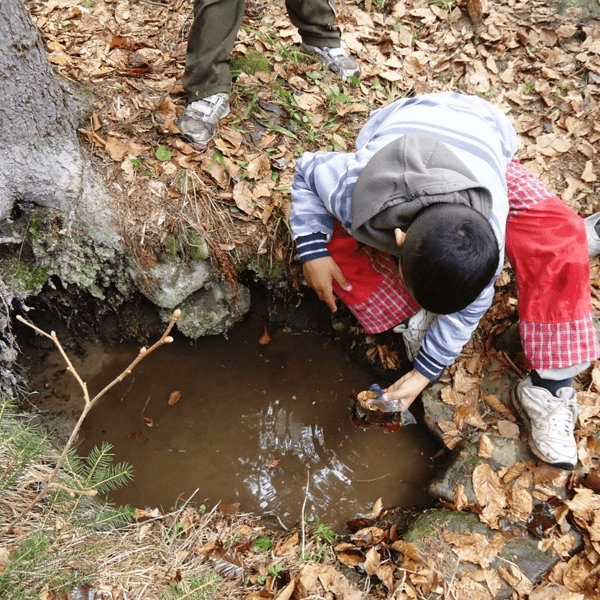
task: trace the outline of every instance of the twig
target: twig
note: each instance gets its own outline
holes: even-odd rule
[[[85,406],[53,470],[42,488],[31,502],[7,525],[0,532],[0,538],[12,532],[16,524],[20,522],[31,509],[44,498],[51,488],[58,486],[54,482],[63,463],[77,436],[84,419],[95,404],[106,392],[132,372],[133,368],[146,356],[163,344],[170,343],[174,340],[169,334],[182,312],[177,309],[165,331],[156,343],[148,349],[142,348],[137,356],[127,368],[100,392],[90,400],[87,384],[81,378],[72,364],[54,331],[49,334],[18,314],[17,319],[30,327],[42,335],[52,340],[67,363],[68,369],[75,377],[84,394]],[[90,493],[82,490],[77,493]]]
[[[89,490],[81,489],[76,489],[65,486],[56,482],[52,482],[52,487],[66,491],[69,495],[73,497],[77,494],[93,497],[97,496],[98,492],[94,489],[87,489]]]
[[[301,555],[304,560],[305,556],[305,509],[309,491],[310,471],[307,471],[307,482],[305,496],[302,507],[301,516],[302,545],[302,553]]]
[[[369,483],[377,481],[382,479],[388,476],[390,474],[389,472],[379,477],[371,479],[367,479],[357,480],[357,482],[364,483]]]

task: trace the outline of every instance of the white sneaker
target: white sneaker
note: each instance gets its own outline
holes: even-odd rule
[[[350,77],[359,77],[361,71],[353,58],[349,55],[344,47],[335,48],[333,47],[318,47],[302,43],[300,50],[305,52],[314,56],[319,59],[324,66],[333,72],[341,76],[344,80]]]
[[[433,321],[437,316],[437,314],[422,309],[407,320],[408,321],[393,328],[393,332],[402,334],[408,358],[412,363],[418,354],[423,340],[427,332]]]
[[[600,255],[600,237],[594,228],[600,219],[600,211],[588,217],[584,220],[586,229],[589,257],[593,258]]]
[[[193,102],[188,105],[179,121],[178,126],[183,136],[192,143],[190,144],[198,149],[203,149],[215,134],[219,121],[230,113],[229,96],[224,93],[218,93]]]
[[[572,469],[577,465],[577,446],[574,434],[575,425],[579,412],[575,388],[567,387],[560,388],[557,392],[557,396],[553,396],[547,389],[533,386],[530,374],[514,388],[514,404],[529,429],[529,441],[532,452],[546,463],[559,468]]]

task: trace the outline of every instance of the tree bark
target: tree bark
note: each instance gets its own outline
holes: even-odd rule
[[[65,210],[75,205],[84,192],[87,167],[76,134],[76,127],[89,109],[83,99],[54,73],[46,56],[44,44],[22,0],[0,0],[0,76],[2,95],[0,106],[0,221],[8,215],[17,201],[33,202],[38,205]]]

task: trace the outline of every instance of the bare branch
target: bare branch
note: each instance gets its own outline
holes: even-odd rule
[[[0,538],[12,532],[15,525],[21,521],[30,510],[45,497],[52,487],[66,488],[54,482],[63,463],[77,436],[83,422],[90,410],[103,395],[117,383],[123,380],[143,358],[164,344],[170,343],[174,340],[169,334],[182,312],[178,309],[174,311],[171,321],[165,331],[157,342],[148,349],[142,348],[134,361],[117,377],[92,399],[90,401],[87,385],[81,378],[72,364],[54,331],[49,334],[36,326],[18,314],[17,319],[54,342],[68,365],[68,369],[76,378],[84,393],[85,401],[85,406],[52,472],[39,492],[31,502],[7,525],[0,532]],[[73,492],[81,494],[91,495],[92,490],[76,490],[66,489],[69,493]]]

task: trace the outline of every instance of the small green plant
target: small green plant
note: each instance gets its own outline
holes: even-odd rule
[[[98,499],[98,495],[122,486],[132,477],[131,467],[123,463],[114,464],[110,445],[105,443],[99,448],[95,448],[85,460],[72,451],[68,452],[61,468],[44,500],[35,504],[35,510],[30,516],[30,524],[18,528],[21,539],[0,572],[0,589],[6,597],[15,600],[39,599],[44,587],[49,593],[64,591],[88,582],[94,573],[95,556],[103,551],[104,541],[96,533],[117,527],[133,520],[133,507],[115,505]],[[18,413],[16,405],[12,399],[4,397],[0,399],[0,463],[8,466],[0,476],[0,505],[21,507],[24,481],[36,482],[36,473],[44,473],[40,466],[52,464],[58,459],[47,435],[42,435],[31,418]],[[7,523],[3,521],[1,536],[6,533]],[[38,474],[36,485],[45,485]]]
[[[8,273],[8,277],[15,289],[37,293],[39,289],[45,282],[49,274],[49,268],[39,266],[32,272],[22,263],[16,259],[11,262]]]
[[[144,162],[147,163],[147,161],[143,161],[139,159],[130,159],[133,166],[142,173],[151,178],[155,178],[155,174],[149,170],[144,166]]]
[[[268,573],[274,578],[278,577],[280,573],[283,569],[283,565],[276,563],[278,564],[268,566]],[[261,585],[265,585],[267,579],[267,575],[259,575],[257,578],[257,582]]]
[[[528,95],[534,90],[535,86],[535,81],[531,80],[527,82],[526,82],[523,88],[523,93],[524,95]]]
[[[332,528],[324,524],[317,518],[316,525],[308,536],[311,543],[304,551],[300,550],[300,556],[302,560],[318,562],[325,562],[331,547],[335,541],[335,534]]]
[[[327,95],[327,100],[329,107],[330,111],[335,114],[337,113],[337,106],[340,104],[349,104],[352,100],[337,84],[329,88],[326,87],[324,88]]]
[[[270,73],[271,71],[267,58],[264,53],[254,50],[250,50],[244,55],[235,56],[231,61],[231,69],[234,75],[243,72],[249,75],[253,75],[258,72],[265,72]]]
[[[402,95],[399,91],[397,82],[392,84],[391,88],[385,87],[379,79],[377,78],[372,80],[371,85],[372,89],[380,93],[385,97],[388,102],[392,102]]]
[[[429,3],[435,5],[439,6],[439,7],[448,12],[452,12],[456,6],[456,1],[454,0],[429,0]]]
[[[172,153],[167,147],[163,145],[159,145],[157,149],[156,150],[155,155],[158,160],[162,162],[166,162],[170,160],[172,157]]]
[[[332,528],[324,524],[317,518],[317,525],[313,533],[314,536],[329,544],[333,544],[335,540],[335,534]]]
[[[192,577],[187,581],[186,580],[171,584],[167,590],[159,598],[159,600],[181,600],[185,599],[202,600],[215,600],[219,591],[219,584],[223,578],[216,573],[211,571],[206,572]]]
[[[267,536],[261,536],[254,539],[250,548],[251,551],[256,553],[269,551],[272,547],[272,543],[271,539]]]

